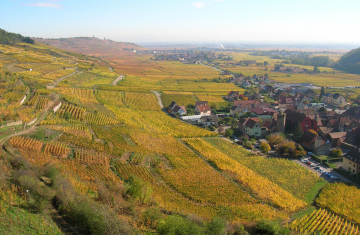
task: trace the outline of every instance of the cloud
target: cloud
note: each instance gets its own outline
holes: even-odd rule
[[[204,8],[207,4],[208,3],[202,2],[193,2],[195,3],[191,4],[197,8]]]
[[[39,7],[43,7],[54,8],[58,8],[58,9],[62,8],[62,5],[53,3],[34,3],[32,4],[25,4],[26,6]]]
[[[192,3],[193,6],[197,8],[204,8],[209,4],[220,2],[226,1],[224,0],[211,0],[208,2],[196,2]]]

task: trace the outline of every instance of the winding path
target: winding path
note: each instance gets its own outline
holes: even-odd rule
[[[118,82],[119,81],[123,79],[124,77],[124,75],[121,75],[115,79],[112,84],[113,85],[115,86]]]
[[[165,109],[161,98],[161,94],[154,90],[149,90],[155,94],[158,100],[158,103],[161,108],[161,109],[165,111]]]
[[[54,101],[50,102],[46,108],[46,109],[43,110],[44,113],[43,114],[30,128],[23,130],[19,132],[15,132],[15,133],[8,136],[0,140],[0,146],[2,146],[6,141],[15,136],[24,135],[32,133],[36,131],[38,127],[37,125],[46,117],[49,110],[52,106],[59,98],[59,96],[57,95]]]

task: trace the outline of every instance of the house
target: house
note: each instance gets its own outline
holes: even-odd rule
[[[175,106],[171,111],[172,115],[173,114],[185,115],[186,114],[186,110],[185,106]]]
[[[245,113],[249,111],[248,110],[247,108],[243,108],[239,106],[233,106],[230,110],[230,115],[234,116],[235,115],[241,116],[245,114]]]
[[[264,80],[264,81],[266,84],[270,84],[271,82],[269,78],[267,76]]]
[[[174,101],[172,101],[168,108],[170,108],[168,109],[172,111],[173,108],[177,106],[178,106],[176,102]]]
[[[196,101],[195,104],[195,108],[194,113],[197,115],[209,115],[211,114],[211,110],[210,106],[209,106],[207,101]]]
[[[275,97],[286,96],[288,95],[285,91],[281,90],[277,90],[274,95]]]
[[[331,93],[327,93],[323,95],[322,98],[321,102],[323,102],[327,104],[331,104],[333,101],[333,97]]]
[[[310,98],[306,95],[303,93],[299,93],[295,95],[296,104],[298,105],[300,104],[304,104],[305,102],[309,102],[310,100]]]
[[[265,89],[263,88],[267,85],[266,84],[265,82],[261,82],[259,85],[260,88],[263,89]]]
[[[270,94],[274,94],[275,90],[273,87],[274,86],[269,85],[265,85],[267,86],[264,86],[264,90]]]
[[[360,120],[360,107],[352,107],[342,114],[344,116],[351,118]]]
[[[301,138],[301,144],[305,149],[309,151],[314,152],[315,150],[316,149],[322,145],[322,141],[321,137],[317,136],[319,135],[317,134],[312,131],[305,131],[302,137]]]
[[[339,94],[340,93],[335,93],[332,98],[333,98],[333,102],[332,102],[334,105],[342,107],[345,106],[345,97]]]
[[[254,99],[256,100],[242,100],[234,101],[234,106],[239,106],[237,107],[251,109],[256,107],[260,107],[262,105],[260,101],[261,100]]]
[[[251,87],[252,86],[250,82],[248,81],[244,81],[246,82],[243,82],[242,86],[245,87]]]
[[[228,99],[231,100],[238,100],[240,95],[238,91],[231,91],[228,95]]]
[[[251,118],[243,118],[239,120],[239,130],[244,133],[250,136],[260,136],[261,134],[261,129],[259,121],[259,119],[255,117]]]
[[[245,124],[245,133],[250,136],[261,136],[261,129],[259,121],[259,119],[249,118],[249,119]]]
[[[206,116],[201,117],[199,122],[205,125],[209,126],[217,124],[219,120],[217,115],[213,114],[212,115]]]
[[[290,130],[294,130],[298,122],[300,122],[303,130],[304,132],[310,129],[312,129],[316,131],[318,131],[318,124],[316,118],[313,119],[311,118],[307,115],[294,110],[287,109],[286,111],[285,109],[286,119],[286,129]]]
[[[360,148],[357,148],[355,147],[346,154],[343,157],[343,164],[342,168],[345,170],[357,175],[360,173]]]
[[[317,92],[316,94],[313,90],[309,89],[305,91],[304,94],[308,96],[310,98],[315,98],[317,96]]]
[[[328,138],[333,148],[334,147],[340,147],[342,141],[343,142],[346,138],[347,132],[333,132],[328,134]]]
[[[261,130],[264,131],[271,132],[275,132],[276,130],[276,122],[274,121],[265,121],[265,123],[261,126]]]
[[[252,116],[258,117],[262,119],[271,118],[272,118],[275,113],[279,113],[278,112],[272,109],[267,107],[262,106],[260,107],[251,109],[250,113],[251,113]]]
[[[319,127],[319,131],[318,132],[321,137],[325,137],[335,129],[331,127],[329,127],[323,126],[325,127]]]

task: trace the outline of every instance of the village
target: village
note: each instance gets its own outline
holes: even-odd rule
[[[231,91],[223,99],[232,104],[228,112],[219,112],[206,101],[196,101],[194,105],[182,106],[173,101],[167,108],[169,114],[191,124],[205,128],[225,136],[243,147],[260,155],[269,155],[299,159],[297,161],[325,178],[336,180],[340,177],[345,181],[349,179],[354,180],[352,176],[360,174],[360,108],[356,104],[352,105],[346,102],[346,97],[338,93],[325,93],[325,88],[317,87],[310,83],[279,83],[272,81],[266,76],[259,76],[255,75],[251,78],[237,75],[228,80],[248,90],[242,94],[236,91]],[[186,108],[189,108],[194,115],[189,115]],[[313,90],[321,89],[320,94]],[[254,85],[257,89],[251,89]],[[334,173],[330,174],[329,169]]]

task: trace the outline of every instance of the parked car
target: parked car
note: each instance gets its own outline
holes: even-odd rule
[[[307,155],[311,156],[311,155],[315,154],[312,152],[308,152]]]
[[[311,167],[315,167],[316,165],[312,163],[310,165]]]
[[[304,158],[300,160],[304,163],[307,163],[308,161],[309,160]]]
[[[308,161],[306,164],[309,165],[313,164],[312,163]]]
[[[313,169],[317,170],[320,169],[320,168],[321,167],[317,166]]]
[[[329,178],[331,178],[332,175],[329,173],[328,173],[325,175]]]
[[[330,178],[333,179],[339,179],[335,176],[331,175]]]

